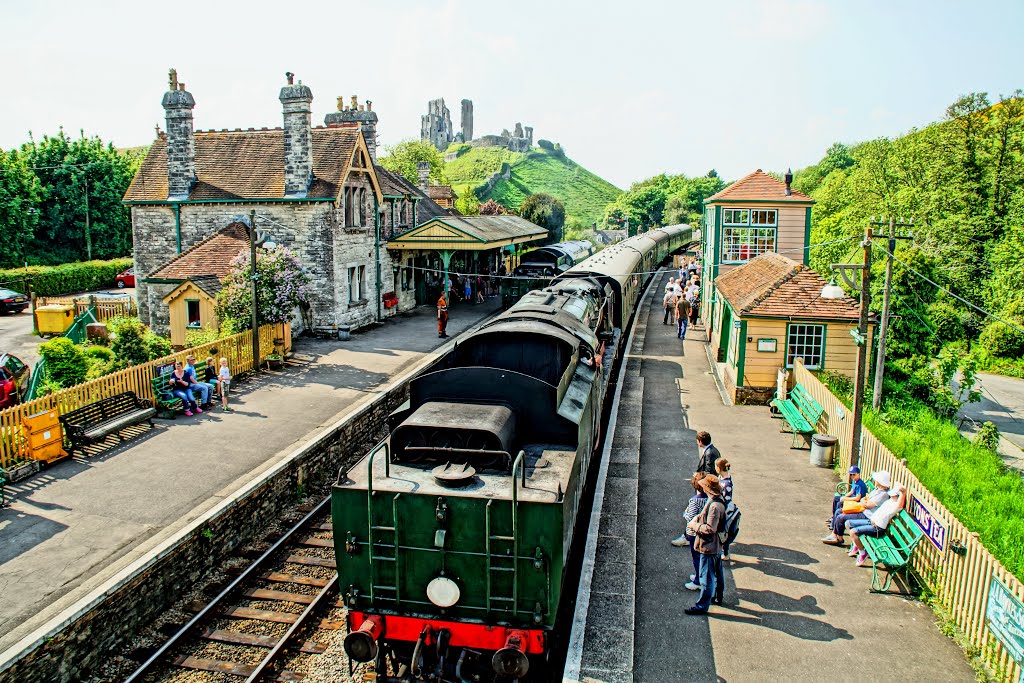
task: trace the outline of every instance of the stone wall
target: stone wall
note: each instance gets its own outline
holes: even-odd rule
[[[738,405],[768,405],[775,396],[776,390],[775,386],[764,387],[752,386],[735,387],[734,396],[734,403]]]
[[[0,683],[65,683],[86,679],[116,648],[121,647],[176,601],[180,599],[203,574],[231,556],[235,550],[260,537],[268,524],[294,505],[299,479],[314,496],[327,495],[341,467],[351,465],[387,435],[387,416],[407,400],[412,372],[392,382],[384,392],[350,412],[318,437],[289,456],[278,467],[197,520],[158,550],[124,571],[123,578],[67,622],[41,635],[14,659],[0,663]],[[436,359],[424,362],[416,373],[427,371]]]

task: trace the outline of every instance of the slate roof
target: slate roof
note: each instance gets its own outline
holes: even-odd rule
[[[839,320],[857,321],[859,317],[859,301],[849,296],[840,299],[823,299],[820,295],[826,281],[815,271],[780,254],[766,252],[745,264],[717,277],[713,284],[738,315],[745,317],[758,317]]]
[[[200,289],[212,298],[216,298],[218,293],[222,290],[224,285],[222,279],[214,275],[207,275],[203,276],[194,276],[187,279],[192,282]]]
[[[804,203],[814,203],[812,198],[793,189],[788,197],[785,193],[785,184],[759,169],[732,184],[714,195],[706,199],[704,203],[710,203],[729,200],[736,201],[770,201]]]
[[[248,227],[240,223],[232,223],[171,260],[147,277],[157,279],[180,280],[191,279],[195,282],[197,277],[211,276],[221,280],[228,275],[230,262],[239,255],[249,251]]]
[[[189,196],[190,200],[215,199],[275,199],[284,197],[284,154],[283,131],[279,129],[240,131],[195,131],[195,148],[197,180]],[[310,198],[332,199],[338,197],[341,185],[348,172],[360,132],[358,128],[312,128],[314,180],[306,196]],[[168,195],[167,168],[167,139],[162,135],[152,145],[122,200],[126,202],[165,201]]]
[[[446,210],[424,194],[420,188],[400,174],[389,171],[381,166],[376,165],[375,169],[384,195],[402,196],[409,195],[420,199],[417,205],[417,218],[420,225],[434,218],[451,216],[450,210]],[[393,192],[385,189],[385,183]]]
[[[477,216],[465,217],[445,216],[440,219],[446,224],[481,240],[489,242],[532,236],[542,236],[547,234],[547,230],[521,217],[512,215],[501,216]]]

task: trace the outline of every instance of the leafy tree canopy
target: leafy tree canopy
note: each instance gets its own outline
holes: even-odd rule
[[[418,183],[418,162],[427,162],[431,165],[430,178],[434,184],[441,184],[445,182],[444,169],[444,156],[429,142],[411,139],[400,142],[393,146],[385,147],[385,154],[379,158],[379,164],[388,170],[401,175],[414,185]]]
[[[547,242],[553,243],[561,240],[562,232],[566,217],[564,204],[558,199],[546,193],[535,193],[526,198],[520,208],[520,216],[548,230],[549,236]]]

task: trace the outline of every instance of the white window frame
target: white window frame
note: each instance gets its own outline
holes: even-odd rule
[[[812,323],[787,323],[785,368],[792,368],[795,358],[800,357],[804,359],[806,369],[819,370],[824,367],[826,344],[827,328],[826,324]],[[807,350],[811,344],[817,358],[817,363],[812,363],[808,357]],[[794,351],[799,347],[800,352]]]
[[[357,281],[356,276],[358,271],[354,265],[347,268],[348,280],[348,302],[350,305],[358,301],[357,292]]]
[[[737,207],[723,208],[721,244],[722,262],[726,264],[742,264],[762,254],[777,251],[778,229],[778,209],[768,209]],[[745,249],[746,257],[741,255]]]

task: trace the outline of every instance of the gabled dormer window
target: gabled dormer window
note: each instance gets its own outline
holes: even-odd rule
[[[723,213],[723,231],[722,242],[724,263],[743,263],[761,254],[776,251],[777,209],[724,208]]]

